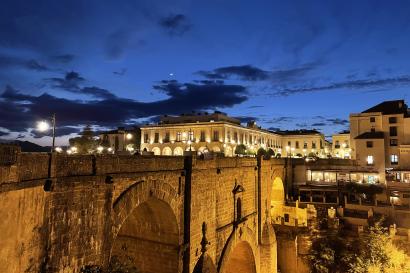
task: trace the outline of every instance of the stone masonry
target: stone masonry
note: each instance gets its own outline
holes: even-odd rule
[[[16,273],[25,272],[79,272],[84,265],[96,265],[107,266],[113,257],[131,259],[143,273],[174,272],[192,273],[199,260],[206,260],[216,272],[231,273],[235,272],[266,273],[277,273],[277,242],[270,218],[270,205],[272,200],[283,199],[284,193],[272,192],[272,182],[278,178],[283,182],[286,172],[284,159],[264,160],[260,158],[222,158],[200,159],[194,156],[177,157],[161,156],[81,155],[72,156],[42,153],[19,153],[14,161],[0,166],[0,272]],[[206,240],[202,227],[206,225]]]

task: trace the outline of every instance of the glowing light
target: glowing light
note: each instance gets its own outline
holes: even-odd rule
[[[67,154],[70,154],[68,155],[72,154],[72,151],[71,150],[67,150]]]
[[[45,121],[41,121],[37,123],[37,130],[41,132],[47,131],[50,127],[48,123]]]
[[[56,147],[55,150],[56,152],[61,153],[62,152],[62,148],[60,147]]]
[[[130,133],[128,133],[127,135],[126,133],[126,138],[127,140],[131,140],[133,137],[134,136]]]
[[[100,154],[104,149],[102,146],[98,146],[97,149],[97,150]]]

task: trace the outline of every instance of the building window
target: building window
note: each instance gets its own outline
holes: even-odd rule
[[[236,132],[234,132],[234,141],[237,142],[238,142],[238,133]]]
[[[176,141],[178,142],[182,141],[181,140],[182,133],[181,132],[177,132],[176,137]]]
[[[345,148],[349,148],[349,144],[348,140],[345,140],[343,148],[344,147]]]
[[[390,146],[398,146],[398,140],[396,139],[390,139]]]
[[[168,132],[166,132],[165,135],[163,142],[166,143],[168,143],[170,140],[170,133]]]
[[[373,165],[374,163],[374,157],[372,155],[368,155],[370,156],[367,156],[367,164],[369,165]]]
[[[304,140],[304,144],[303,148],[306,149],[308,148],[307,142],[305,141]]]
[[[390,127],[390,136],[397,136],[397,127],[393,126],[395,127]]]
[[[291,147],[291,141],[288,141],[288,146]]]
[[[205,142],[205,131],[201,131],[200,134],[200,142]]]
[[[371,132],[375,132],[375,128],[371,128]]]
[[[368,148],[372,148],[373,146],[373,141],[366,141],[366,147]]]
[[[219,131],[214,131],[213,134],[213,141],[217,142],[218,140],[219,142]]]
[[[193,141],[194,139],[194,132],[193,131],[189,131],[188,134],[188,140]]]
[[[299,141],[296,141],[295,144],[295,148],[298,149],[299,149]]]
[[[236,210],[237,216],[237,221],[241,220],[242,216],[242,210],[241,199],[239,198],[237,198],[237,203],[236,206],[237,204],[236,208],[237,206]]]
[[[285,213],[284,216],[284,220],[287,224],[289,221],[289,214]]]
[[[340,148],[340,145],[338,140],[336,140],[335,143],[335,147],[336,149]]]
[[[154,136],[154,143],[158,143],[159,141],[159,134],[157,131]]]
[[[316,142],[314,141],[312,141],[312,149],[316,149]]]
[[[397,165],[398,163],[398,155],[392,154],[390,158],[391,158],[391,164],[393,165]]]
[[[374,123],[375,121],[375,117],[370,117],[370,122]]]
[[[394,124],[397,123],[397,117],[389,117],[389,122],[390,124]]]
[[[144,143],[148,143],[149,141],[149,137],[148,133],[145,133],[144,136]]]

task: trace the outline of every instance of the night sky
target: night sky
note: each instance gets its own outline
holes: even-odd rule
[[[51,1],[2,0],[0,8],[0,138],[28,140],[41,144],[50,144],[50,138],[34,130],[37,121],[45,119],[55,112],[57,116],[57,145],[66,145],[68,139],[89,123],[97,130],[143,123],[157,120],[158,115],[205,110],[210,111],[219,110],[246,121],[254,118],[261,127],[275,129],[316,128],[328,135],[348,128],[348,113],[359,112],[384,100],[403,99],[410,100],[410,1],[363,0],[347,1],[255,1],[222,0],[192,1],[97,1],[89,0]]]

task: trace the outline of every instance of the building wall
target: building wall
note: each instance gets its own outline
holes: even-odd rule
[[[314,134],[312,135],[286,135],[282,136],[282,156],[286,157],[289,156],[295,156],[299,155],[303,156],[307,156],[312,153],[313,153],[320,157],[326,157],[327,154],[331,152],[326,146],[326,142],[323,134]]]
[[[222,152],[227,156],[231,156],[235,155],[235,150],[237,145],[242,144],[246,145],[247,149],[255,154],[259,148],[271,149],[277,152],[280,147],[280,137],[278,135],[254,128],[249,128],[238,125],[222,122],[208,122],[206,123],[168,124],[160,125],[146,126],[142,128],[141,139],[141,150],[152,151],[156,155],[182,155],[184,151],[197,151],[202,152],[205,150],[216,152]],[[219,132],[217,139],[214,138],[215,132]],[[204,132],[204,138],[201,140],[201,132]],[[169,140],[165,138],[167,133],[169,133]]]
[[[338,158],[345,158],[350,159],[352,150],[351,147],[350,134],[335,134],[333,135],[332,136],[332,156]]]

